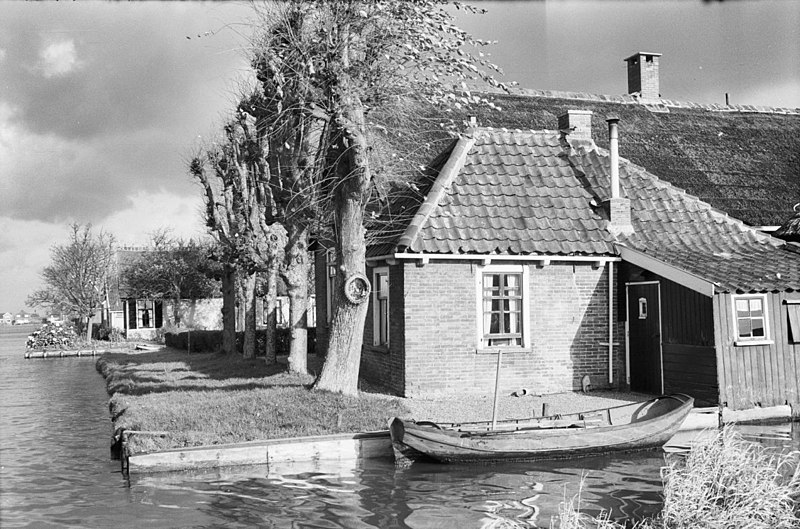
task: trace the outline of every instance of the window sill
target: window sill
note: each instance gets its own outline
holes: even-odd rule
[[[501,351],[504,353],[531,353],[533,348],[527,347],[491,347],[489,348],[482,348],[476,349],[476,354],[496,354]]]
[[[733,345],[737,347],[750,346],[756,346],[773,345],[775,341],[769,340],[735,340]]]

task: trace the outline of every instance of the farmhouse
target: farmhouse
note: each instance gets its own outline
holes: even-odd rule
[[[367,252],[372,289],[361,364],[361,375],[406,396],[492,392],[498,353],[502,350],[502,392],[523,388],[539,393],[579,389],[587,380],[592,387],[628,388],[649,393],[686,392],[705,405],[719,404],[736,409],[800,402],[800,255],[794,245],[768,235],[789,218],[800,194],[799,151],[800,119],[796,110],[687,104],[660,99],[652,79],[643,84],[640,79],[657,74],[658,54],[639,53],[628,59],[630,95],[620,96],[534,92],[513,96],[494,96],[503,112],[486,112],[435,161],[418,199],[400,199],[393,207],[404,211]],[[317,304],[318,334],[323,334],[327,305]],[[318,295],[326,294],[330,281],[317,281]],[[317,270],[328,270],[321,251]]]

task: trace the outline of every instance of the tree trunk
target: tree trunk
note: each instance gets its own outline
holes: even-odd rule
[[[245,309],[246,301],[246,275],[244,278],[242,273],[237,274],[237,279],[235,282],[235,296],[236,300],[235,325],[236,332],[241,332],[245,331],[246,325],[246,313]]]
[[[244,324],[243,357],[248,359],[255,358],[256,344],[256,309],[255,296],[256,276],[255,272],[250,272],[244,277],[242,282],[243,298],[242,312],[244,316]]]
[[[91,341],[92,337],[91,330],[92,332],[92,322],[93,316],[88,316],[86,319],[86,323],[85,338],[87,342],[87,343]]]
[[[231,265],[223,264],[222,285],[223,305],[222,309],[223,323],[222,350],[224,354],[229,355],[233,354],[236,349],[235,321],[236,285],[236,270]]]
[[[289,319],[290,341],[288,364],[289,364],[289,372],[307,374],[307,321],[309,260],[307,251],[308,245],[308,227],[300,225],[290,224],[286,226],[288,242],[285,254],[285,261],[283,269],[283,277],[286,282],[290,304]]]
[[[276,363],[276,348],[277,344],[276,317],[277,282],[278,272],[278,264],[277,260],[273,260],[268,269],[267,274],[267,279],[266,296],[264,301],[265,311],[267,316],[266,320],[265,343],[265,364],[272,365]]]
[[[361,284],[361,288],[347,289],[347,282],[360,274],[364,277],[366,249],[363,210],[371,179],[367,150],[367,142],[362,105],[354,96],[343,118],[341,152],[346,152],[337,170],[337,180],[342,183],[337,190],[336,203],[336,248],[339,261],[335,284],[337,294],[329,333],[327,357],[320,376],[315,383],[314,388],[356,395],[358,388],[358,377],[363,339],[363,332],[368,306],[369,283]],[[361,301],[351,301],[351,296]],[[353,285],[358,287],[360,282],[356,281]]]
[[[179,312],[180,302],[180,297],[178,294],[173,300],[173,323],[176,327],[180,327],[180,322],[181,324]]]

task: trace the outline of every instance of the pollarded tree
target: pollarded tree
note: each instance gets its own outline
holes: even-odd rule
[[[225,125],[223,141],[208,148],[204,153],[193,158],[190,163],[190,171],[202,184],[205,194],[207,225],[221,245],[223,268],[223,348],[227,354],[235,350],[235,335],[234,304],[237,270],[243,274],[245,323],[244,356],[249,359],[255,355],[256,306],[255,301],[256,273],[276,265],[280,256],[281,230],[270,222],[273,215],[271,201],[264,177],[263,150],[251,116],[237,110],[235,117]]]
[[[505,89],[490,73],[498,69],[473,48],[489,43],[472,37],[454,24],[448,5],[475,11],[472,7],[440,0],[292,0],[272,5],[262,13],[262,34],[255,40],[254,65],[266,98],[283,98],[280,112],[287,115],[283,122],[295,127],[323,124],[323,140],[314,144],[324,147],[324,158],[315,153],[314,160],[324,159],[323,178],[299,188],[303,199],[319,202],[317,210],[331,213],[338,269],[326,362],[314,387],[350,394],[356,393],[369,286],[365,273],[365,209],[373,190],[373,129],[369,113],[386,112],[411,97],[437,105],[458,107],[489,102],[470,90],[469,85],[480,82]],[[296,152],[304,147],[287,142],[285,148]]]
[[[107,289],[110,277],[114,272],[114,237],[110,234],[102,231],[94,233],[90,224],[83,226],[76,223],[72,224],[68,244],[56,245],[51,248],[51,263],[41,271],[41,276],[45,283],[45,288],[36,291],[28,296],[27,305],[57,309],[76,314],[85,324],[86,339],[90,340],[92,318],[102,307],[107,298]]]

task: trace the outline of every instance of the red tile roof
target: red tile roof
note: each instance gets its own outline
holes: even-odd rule
[[[479,128],[460,140],[421,205],[394,246],[411,253],[456,254],[510,254],[606,256],[617,255],[616,244],[622,244],[715,284],[718,291],[800,290],[800,254],[788,251],[784,242],[760,233],[639,167],[621,158],[620,176],[621,196],[631,199],[633,235],[616,237],[608,231],[608,217],[600,203],[607,198],[610,182],[608,152],[583,139],[567,142],[558,131],[510,131]],[[385,246],[379,250],[384,253],[393,249]]]

